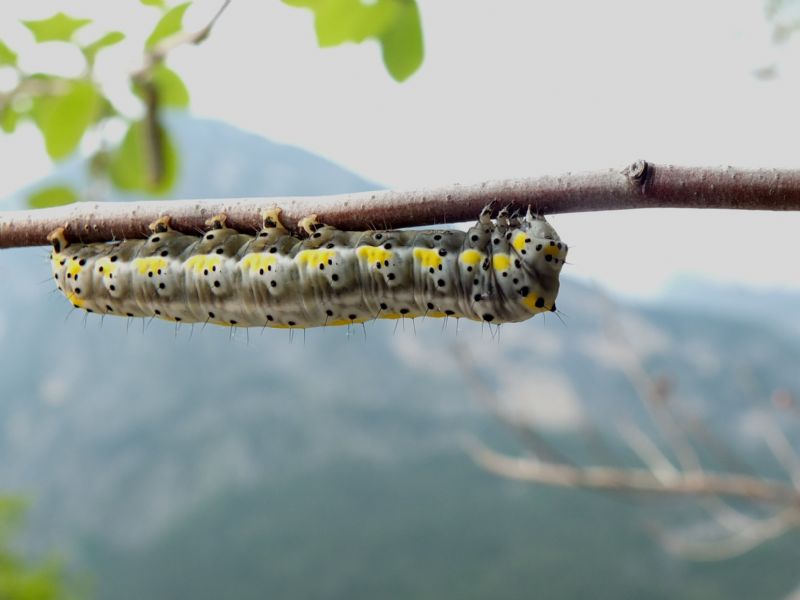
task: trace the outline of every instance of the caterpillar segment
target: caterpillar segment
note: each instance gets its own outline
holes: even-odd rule
[[[488,206],[475,224],[465,232],[453,230],[392,230],[342,231],[319,222],[314,214],[300,221],[301,238],[282,225],[278,208],[263,213],[263,226],[255,236],[227,227],[225,214],[209,219],[207,232],[200,236],[173,231],[166,216],[151,224],[148,239],[88,244],[70,243],[62,227],[50,233],[52,273],[57,286],[72,305],[88,312],[133,317],[155,317],[175,322],[220,324],[225,326],[298,328],[345,325],[378,319],[452,316],[497,324],[523,321],[541,312],[554,311],[560,272],[569,249],[545,218],[528,214],[523,218],[501,211],[494,223]]]

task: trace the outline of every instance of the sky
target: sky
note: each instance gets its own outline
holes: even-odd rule
[[[204,45],[178,49],[168,61],[184,78],[192,95],[192,110],[197,116],[220,119],[282,143],[300,145],[389,188],[408,188],[621,167],[638,158],[679,165],[730,165],[748,167],[797,167],[800,141],[800,39],[777,45],[759,0],[570,0],[420,0],[427,55],[419,73],[400,85],[384,71],[377,43],[321,50],[315,46],[312,13],[283,5],[279,0],[234,0]],[[568,273],[618,293],[642,298],[657,297],[680,275],[696,275],[716,281],[800,290],[800,214],[686,210],[641,210],[554,216],[550,219],[571,248]],[[140,46],[158,14],[134,0],[1,0],[0,38],[22,51],[30,71],[46,65],[67,74],[80,68],[79,58],[63,47],[38,50],[16,19],[43,18],[58,10],[96,19],[103,26],[141,32],[103,56],[97,68],[107,92],[123,110],[137,111],[124,76],[141,62]],[[29,126],[12,136],[0,136],[0,164],[13,167],[0,169],[0,197],[43,175],[50,167],[37,132]],[[197,0],[185,17],[188,28],[204,25],[222,1]],[[766,81],[755,73],[774,67],[778,76]],[[80,33],[89,41],[101,30],[90,26]],[[0,71],[0,90],[9,79]]]

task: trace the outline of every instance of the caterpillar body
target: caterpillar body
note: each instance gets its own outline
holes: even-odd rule
[[[148,239],[94,244],[68,243],[63,227],[50,233],[52,273],[58,288],[75,307],[94,313],[134,317],[155,317],[175,322],[210,323],[228,326],[301,328],[359,323],[378,318],[459,317],[496,324],[523,321],[540,312],[554,311],[561,270],[568,248],[542,216],[510,217],[502,211],[494,223],[487,207],[475,225],[465,232],[454,230],[398,230],[344,231],[318,223],[313,216],[300,222],[307,236],[301,239],[282,226],[277,208],[264,214],[264,227],[254,236],[226,227],[224,214],[209,220],[210,230],[201,237],[173,231],[166,216],[153,223]]]

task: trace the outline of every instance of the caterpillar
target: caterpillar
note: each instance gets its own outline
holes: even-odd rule
[[[523,219],[501,211],[494,223],[488,206],[470,230],[394,230],[344,231],[319,223],[313,215],[299,222],[305,237],[294,236],[281,222],[279,208],[263,213],[263,228],[252,236],[227,227],[225,214],[209,219],[210,230],[201,236],[184,234],[170,228],[168,216],[151,224],[148,239],[86,244],[68,242],[64,228],[55,229],[48,238],[52,245],[51,264],[55,284],[74,307],[96,313],[132,317],[154,317],[176,322],[220,324],[224,326],[298,328],[345,325],[380,319],[451,316],[498,324],[525,320],[540,312],[555,311],[560,274],[568,249],[545,218],[528,214]]]

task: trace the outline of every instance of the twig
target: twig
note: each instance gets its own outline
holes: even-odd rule
[[[606,490],[630,493],[652,493],[662,495],[713,496],[736,497],[753,501],[761,501],[800,509],[800,494],[793,487],[777,481],[757,478],[743,475],[705,472],[682,473],[667,481],[661,481],[648,470],[589,466],[575,466],[545,462],[532,458],[517,458],[498,453],[477,442],[473,442],[469,449],[474,460],[481,466],[489,471],[507,478],[556,486]]]
[[[158,90],[153,81],[153,74],[156,66],[160,64],[172,50],[182,45],[191,44],[197,45],[203,41],[209,36],[214,25],[231,2],[231,0],[225,0],[213,17],[203,28],[190,32],[181,31],[164,39],[145,53],[143,66],[131,74],[131,81],[142,89],[146,109],[144,123],[145,145],[146,151],[148,180],[153,187],[161,183],[164,177],[166,168],[165,163],[164,134],[159,120],[160,106],[160,99]]]
[[[615,312],[607,310],[607,328],[609,336],[614,336],[627,352],[626,357],[617,365],[637,392],[637,396],[641,401],[658,430],[677,459],[684,472],[695,472],[698,476],[703,473],[704,468],[685,427],[677,418],[677,402],[670,398],[670,387],[664,384],[666,380],[654,378],[646,369],[642,358],[636,351],[625,334],[623,325],[616,316]],[[721,498],[713,496],[705,496],[699,499],[699,503],[720,526],[732,532],[736,532],[745,524],[757,522],[746,514],[730,506]],[[733,456],[732,450],[726,448],[726,454]],[[607,306],[612,300],[604,295]]]
[[[46,235],[58,226],[65,226],[69,235],[87,242],[111,240],[113,232],[117,237],[140,238],[147,234],[147,224],[168,213],[176,230],[196,232],[211,215],[225,213],[231,226],[244,232],[259,229],[263,210],[279,206],[287,225],[295,227],[300,218],[316,213],[321,221],[342,229],[369,229],[371,224],[380,223],[390,228],[470,221],[477,218],[482,208],[491,202],[497,211],[503,207],[524,212],[529,206],[540,214],[643,208],[717,208],[759,210],[800,210],[800,170],[757,170],[664,166],[638,161],[625,169],[499,181],[414,191],[381,191],[321,197],[242,199],[125,203],[80,203],[52,209],[0,213],[0,248],[46,244]]]
[[[162,182],[166,169],[164,155],[164,138],[159,117],[159,91],[152,81],[148,80],[141,84],[144,95],[146,109],[143,128],[147,160],[146,165],[147,176],[150,185],[154,187]]]
[[[800,585],[799,585],[784,599],[787,600],[800,600]]]
[[[165,38],[158,43],[151,49],[145,53],[143,66],[131,74],[131,78],[135,81],[147,79],[154,66],[162,62],[171,51],[183,45],[196,45],[208,38],[212,29],[225,10],[230,6],[232,0],[225,0],[219,9],[208,23],[199,30],[191,31],[181,31]]]
[[[700,417],[687,414],[677,403],[672,402],[670,406],[674,416],[688,434],[698,441],[712,455],[719,466],[729,470],[752,474],[756,473],[753,467],[749,464],[711,430],[708,424]]]
[[[529,451],[542,458],[564,464],[572,464],[571,460],[549,442],[545,436],[529,423],[522,423],[509,414],[503,407],[500,399],[479,374],[476,364],[471,354],[465,346],[453,345],[453,353],[462,372],[469,381],[479,400],[499,422],[508,427],[511,431]]]
[[[783,431],[775,421],[769,418],[764,418],[760,423],[765,442],[773,455],[789,475],[794,484],[795,488],[800,492],[800,458]]]
[[[622,438],[659,481],[666,483],[673,480],[679,476],[679,472],[653,441],[631,420],[625,420],[618,425],[618,430]]]
[[[32,98],[42,96],[55,96],[65,94],[70,88],[70,84],[61,79],[54,79],[44,80],[25,77],[19,82],[17,86],[10,90],[0,94],[0,111],[11,105],[14,100],[19,97],[25,97]]]
[[[616,364],[636,392],[636,396],[642,403],[648,414],[674,454],[683,470],[688,471],[703,471],[702,464],[685,432],[677,423],[668,406],[669,389],[648,373],[641,358],[631,344],[624,331],[624,327],[610,305],[612,301],[608,296],[604,295],[606,301],[607,325],[607,335],[621,344],[626,356]]]
[[[740,528],[732,534],[719,539],[706,541],[697,541],[684,539],[675,534],[661,535],[662,542],[670,552],[691,560],[706,561],[713,561],[729,559],[743,554],[772,539],[779,537],[800,524],[800,513],[795,509],[787,509],[773,516],[760,520],[753,521],[753,523]]]

